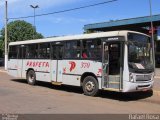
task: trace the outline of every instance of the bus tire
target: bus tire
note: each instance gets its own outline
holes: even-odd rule
[[[82,87],[83,87],[84,94],[88,96],[96,96],[98,93],[99,89],[97,80],[92,76],[88,76],[84,79],[83,83]]]
[[[36,75],[34,71],[33,70],[29,70],[29,72],[27,74],[27,81],[29,85],[35,85],[36,83]]]

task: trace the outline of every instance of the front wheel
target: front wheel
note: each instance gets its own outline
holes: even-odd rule
[[[97,80],[93,77],[91,76],[89,76],[85,78],[83,82],[83,87],[82,85],[84,93],[84,94],[90,96],[96,96],[98,93],[99,89]]]
[[[36,75],[34,71],[32,70],[30,70],[27,74],[27,80],[28,84],[33,85],[35,85],[36,81]]]

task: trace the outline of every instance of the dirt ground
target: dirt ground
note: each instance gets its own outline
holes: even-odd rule
[[[113,92],[103,91],[100,92],[99,96],[95,97],[91,97],[83,95],[82,89],[78,87],[64,86],[54,86],[49,83],[40,82],[35,86],[31,86],[27,84],[26,80],[16,79],[10,76],[4,72],[0,72],[0,113],[7,113],[30,114],[54,114],[58,113],[65,114],[83,114],[81,113],[88,114],[119,114],[126,113],[124,114],[135,113],[160,113],[160,95],[153,92],[152,91],[148,92],[125,94]]]

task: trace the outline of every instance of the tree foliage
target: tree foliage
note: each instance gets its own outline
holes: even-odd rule
[[[38,39],[43,38],[42,34],[41,34],[37,32],[36,31],[35,27],[31,26],[33,25],[23,20],[15,20],[17,21],[13,21],[9,23],[8,23],[7,27],[8,37],[8,42],[21,41],[34,39]],[[4,46],[5,32],[5,28],[1,28],[3,29],[0,32],[0,52],[4,50]]]
[[[0,59],[3,55],[3,51],[4,47],[3,48],[4,44],[3,46],[3,42],[4,41],[0,40]]]

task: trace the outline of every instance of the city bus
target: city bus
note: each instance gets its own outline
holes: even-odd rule
[[[144,91],[151,90],[153,86],[154,69],[153,56],[153,49],[151,40],[149,36],[138,32],[122,30],[124,31],[120,31],[102,32],[79,35],[66,36],[24,41],[14,42],[9,43],[8,73],[12,76],[23,79],[27,80],[28,84],[35,85],[37,81],[49,82],[55,85],[62,85],[77,86],[82,87],[84,94],[90,96],[96,96],[99,90],[104,90],[120,92],[129,92]]]

